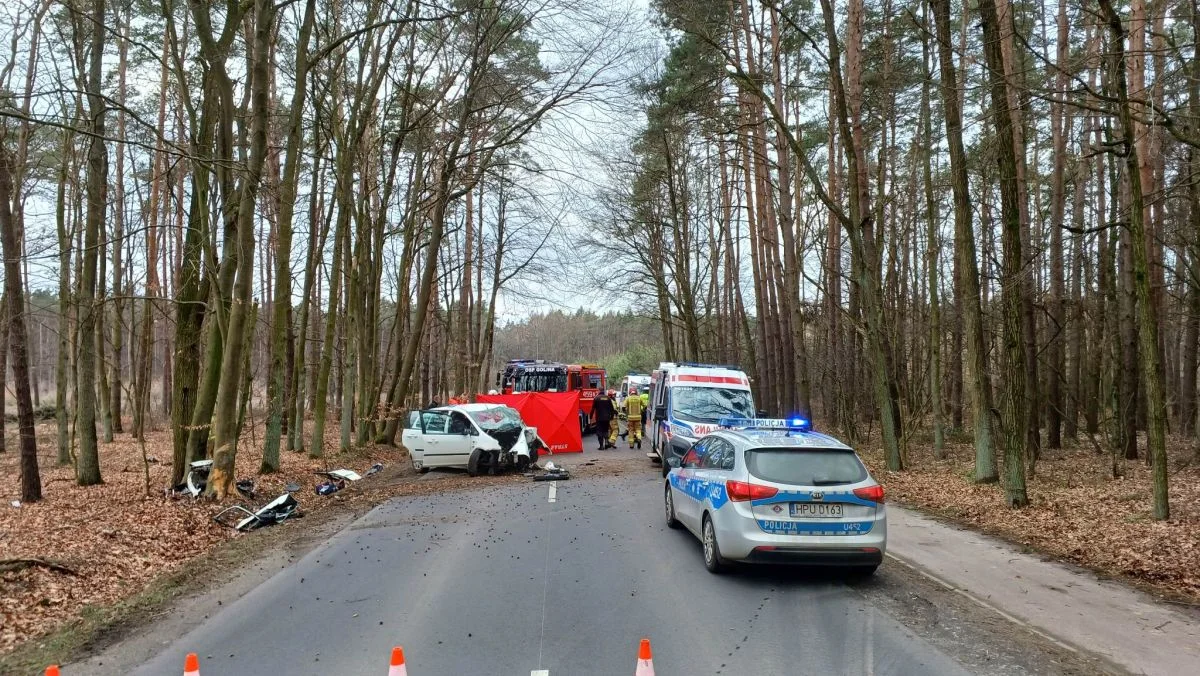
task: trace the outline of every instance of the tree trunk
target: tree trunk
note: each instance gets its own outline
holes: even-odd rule
[[[920,135],[923,145],[923,170],[927,247],[926,263],[928,280],[929,308],[929,377],[928,384],[932,414],[934,454],[939,460],[945,456],[942,388],[941,329],[941,310],[939,300],[940,237],[938,231],[939,219],[933,184],[932,167],[933,142],[929,83],[933,78],[929,41],[927,36],[922,42],[922,55],[926,78],[921,90],[920,109]],[[923,3],[924,21],[928,24],[928,3]]]
[[[1047,446],[1053,449],[1061,448],[1061,431],[1064,406],[1062,385],[1066,374],[1063,344],[1065,339],[1064,258],[1062,232],[1064,227],[1066,154],[1065,103],[1054,103],[1051,112],[1052,142],[1054,151],[1051,196],[1050,251],[1050,325],[1048,329],[1049,384],[1047,398]],[[1056,96],[1067,97],[1067,79],[1066,72],[1069,47],[1066,0],[1059,0],[1058,8],[1057,57],[1058,70],[1055,87]]]
[[[4,259],[4,294],[9,353],[11,357],[18,418],[21,500],[25,502],[37,502],[43,497],[37,454],[33,406],[30,388],[30,374],[27,344],[25,305],[21,277],[21,252],[12,211],[13,193],[11,158],[4,143],[4,135],[0,131],[0,242]]]
[[[955,242],[956,266],[959,272],[958,284],[963,294],[959,302],[962,311],[966,346],[966,362],[971,374],[964,378],[972,383],[972,419],[975,441],[975,463],[974,478],[976,482],[995,482],[998,477],[992,437],[992,399],[988,373],[978,267],[968,181],[967,162],[962,136],[962,122],[956,69],[953,62],[949,18],[949,0],[930,0],[934,15],[942,80],[941,89],[949,152],[955,212]]]
[[[99,465],[96,426],[97,403],[96,388],[97,363],[96,344],[96,311],[97,261],[100,234],[105,222],[107,202],[108,164],[107,150],[104,143],[106,106],[101,94],[103,57],[105,38],[105,0],[94,0],[92,5],[91,55],[87,80],[91,137],[89,145],[87,180],[87,212],[84,231],[84,248],[81,252],[82,260],[79,306],[79,354],[77,363],[78,409],[76,423],[79,441],[79,454],[76,467],[77,483],[84,486],[102,483]]]
[[[1136,295],[1140,310],[1138,320],[1139,350],[1146,390],[1148,419],[1148,453],[1151,459],[1153,492],[1152,513],[1155,520],[1168,520],[1170,515],[1168,493],[1167,458],[1165,444],[1166,422],[1166,404],[1162,377],[1158,326],[1152,294],[1141,179],[1137,152],[1133,146],[1136,138],[1133,118],[1126,81],[1125,38],[1122,21],[1109,0],[1098,0],[1111,36],[1112,54],[1108,76],[1113,81],[1118,107],[1130,193],[1129,219]]]
[[[58,297],[59,318],[58,325],[58,351],[55,370],[56,396],[57,464],[61,466],[70,465],[73,461],[70,436],[68,408],[68,394],[70,383],[69,370],[71,309],[74,305],[71,291],[70,278],[73,236],[67,225],[67,194],[68,168],[73,165],[74,134],[66,131],[63,135],[62,160],[57,176],[56,222],[58,239]]]
[[[250,79],[252,115],[248,166],[239,191],[236,222],[227,219],[225,238],[236,238],[238,252],[236,260],[237,274],[229,317],[213,419],[215,438],[214,460],[206,493],[223,500],[232,488],[235,477],[234,465],[239,433],[237,407],[245,347],[244,334],[254,328],[248,321],[254,277],[254,227],[255,207],[267,151],[269,46],[274,22],[275,8],[272,0],[255,0],[254,40]]]
[[[124,350],[124,300],[125,292],[123,281],[125,272],[122,259],[124,240],[125,201],[124,186],[125,173],[124,168],[125,143],[118,141],[115,146],[115,171],[112,252],[112,291],[113,323],[111,332],[112,362],[110,366],[108,415],[111,421],[110,432],[123,432],[122,418],[122,369]],[[126,139],[126,115],[124,111],[126,92],[127,62],[131,18],[128,8],[121,22],[122,37],[119,41],[117,101],[117,139]],[[111,441],[111,434],[106,440]]]
[[[308,50],[314,23],[315,0],[307,0],[304,17],[296,49],[296,73],[286,135],[286,151],[279,200],[275,259],[276,265],[274,294],[271,305],[270,366],[268,377],[268,409],[260,474],[270,473],[279,470],[281,437],[285,406],[286,365],[289,340],[292,279],[290,266],[293,229],[292,220],[298,188],[300,159],[303,141],[302,120],[307,89]],[[303,415],[292,418],[291,426],[302,426]],[[315,231],[317,226],[310,222],[310,228]]]
[[[992,111],[998,138],[997,163],[1001,193],[1003,265],[1003,330],[1002,334],[1005,380],[1001,426],[1005,460],[1005,491],[1007,504],[1011,507],[1022,507],[1028,503],[1025,482],[1024,454],[1027,440],[1028,391],[1026,383],[1026,344],[1023,331],[1024,299],[1022,240],[1016,147],[1012,142],[1014,131],[1004,71],[1004,61],[1001,51],[1001,31],[995,0],[980,0],[980,9],[983,26],[985,58],[988,66]]]

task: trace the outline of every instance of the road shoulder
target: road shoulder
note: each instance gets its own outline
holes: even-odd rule
[[[1096,654],[1130,671],[1151,675],[1189,673],[1200,660],[1200,614],[1190,609],[1173,607],[1120,583],[1100,579],[1086,570],[1030,555],[1005,542],[965,529],[951,526],[911,510],[889,506],[889,555],[946,587],[1044,636],[1050,637],[1071,648]]]

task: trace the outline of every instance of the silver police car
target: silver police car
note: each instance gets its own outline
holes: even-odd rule
[[[795,418],[787,420],[722,420],[721,429],[699,440],[683,457],[669,457],[671,467],[664,486],[666,523],[673,528],[684,526],[701,540],[705,564],[710,572],[719,573],[732,561],[803,564],[845,567],[856,574],[871,575],[884,557],[887,533],[883,490],[850,447],[827,435],[813,432],[809,421]]]

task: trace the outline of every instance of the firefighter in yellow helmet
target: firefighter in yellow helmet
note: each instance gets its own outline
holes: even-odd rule
[[[627,419],[628,439],[630,448],[641,448],[642,430],[642,419],[644,408],[644,404],[635,386],[631,389],[622,406],[622,413]]]

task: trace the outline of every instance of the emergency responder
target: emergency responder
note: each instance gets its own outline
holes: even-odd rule
[[[608,393],[609,399],[614,403],[614,417],[610,424],[608,444],[608,448],[616,448],[616,444],[620,426],[618,418],[624,416],[624,410],[615,406],[616,403],[617,391],[609,389]]]
[[[650,401],[649,386],[643,386],[640,390],[640,396],[642,403],[642,411],[641,416],[642,432],[644,436],[647,419],[649,418],[649,405]]]
[[[599,445],[599,450],[604,450],[614,445],[608,443],[609,433],[609,428],[615,417],[616,411],[613,403],[604,390],[600,390],[593,400],[592,421],[595,427],[596,435]]]
[[[641,426],[642,416],[644,409],[641,398],[634,387],[629,393],[624,402],[623,411],[626,414],[628,435],[627,440],[631,449],[636,448],[640,449],[641,445],[642,431]]]

